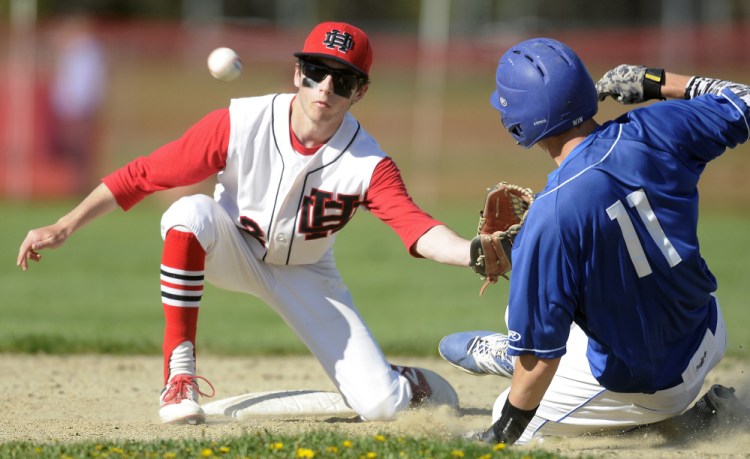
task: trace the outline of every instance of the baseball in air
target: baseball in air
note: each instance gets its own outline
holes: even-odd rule
[[[207,64],[210,74],[215,78],[222,81],[231,81],[239,77],[242,71],[242,63],[237,53],[232,49],[225,47],[220,47],[213,50],[209,55],[207,60]]]

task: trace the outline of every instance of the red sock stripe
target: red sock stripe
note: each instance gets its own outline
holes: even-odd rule
[[[203,290],[204,286],[202,285],[186,285],[171,283],[161,279],[161,284],[162,286],[176,289],[194,291],[199,291]]]

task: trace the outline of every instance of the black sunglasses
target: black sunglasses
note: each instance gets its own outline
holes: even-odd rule
[[[302,73],[308,79],[313,81],[316,85],[324,80],[326,76],[330,75],[332,77],[334,94],[338,95],[345,98],[349,98],[354,90],[358,85],[366,83],[366,78],[352,72],[333,68],[321,64],[300,59],[299,63]],[[310,87],[314,87],[311,83],[306,83],[303,79],[303,83]]]

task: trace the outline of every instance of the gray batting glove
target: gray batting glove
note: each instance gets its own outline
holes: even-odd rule
[[[644,76],[646,72],[646,67],[632,65],[622,64],[606,72],[602,78],[596,84],[596,89],[599,97],[599,101],[603,101],[608,95],[621,104],[634,104],[641,103],[647,100],[644,96]]]

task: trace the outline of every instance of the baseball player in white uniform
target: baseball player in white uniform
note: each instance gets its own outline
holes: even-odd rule
[[[39,262],[41,249],[58,247],[81,226],[118,207],[127,210],[152,192],[196,183],[215,175],[218,179],[213,198],[199,194],[178,199],[165,213],[160,226],[164,244],[161,266],[161,294],[166,323],[163,344],[165,386],[160,398],[160,418],[163,423],[201,423],[206,419],[197,397],[213,386],[196,373],[195,344],[198,312],[205,280],[221,288],[257,296],[275,310],[315,355],[348,404],[363,420],[386,420],[410,406],[420,405],[440,390],[452,390],[447,382],[429,383],[420,369],[390,365],[359,313],[335,266],[332,249],[337,234],[362,206],[393,228],[412,255],[466,268],[469,262],[469,242],[421,210],[411,199],[395,164],[348,111],[368,90],[372,50],[365,32],[346,23],[325,22],[315,27],[306,40],[293,73],[297,94],[275,94],[233,100],[228,109],[215,110],[196,123],[180,138],[108,175],[77,207],[54,224],[30,231],[20,247],[17,264],[26,271],[29,259]]]

